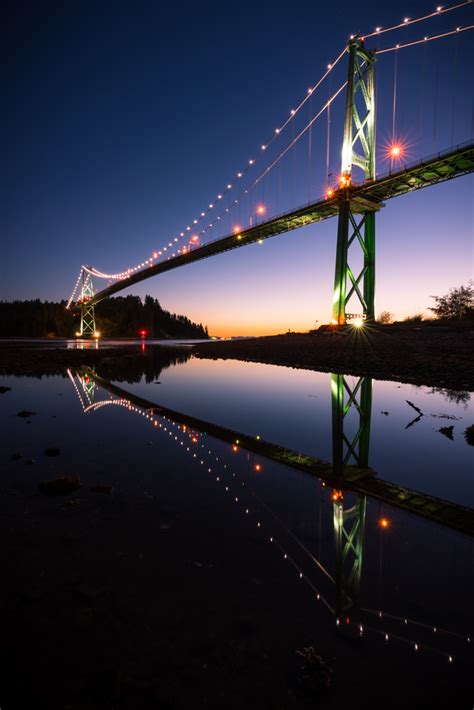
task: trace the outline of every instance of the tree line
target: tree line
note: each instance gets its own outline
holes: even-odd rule
[[[95,310],[96,326],[102,337],[137,337],[140,330],[147,330],[147,337],[162,338],[189,338],[204,339],[209,337],[207,327],[193,322],[186,316],[168,312],[162,308],[158,300],[147,295],[143,301],[139,296],[131,296],[111,298],[99,303]],[[0,301],[0,337],[74,337],[79,328],[79,315],[66,309],[66,301],[52,302],[36,299],[25,301]]]

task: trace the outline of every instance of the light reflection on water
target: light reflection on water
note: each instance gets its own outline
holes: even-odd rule
[[[194,358],[162,372],[159,385],[143,381],[130,386],[130,391],[157,403],[251,435],[259,435],[268,441],[330,461],[332,454],[330,374],[230,360],[206,360]],[[455,394],[395,382],[374,380],[370,446],[370,465],[382,478],[469,506],[474,505],[474,482],[472,473],[474,448],[467,445],[464,435],[466,428],[474,423],[473,402],[469,393],[464,394],[461,402],[457,403]],[[453,426],[453,440],[439,432],[439,428]],[[418,413],[408,404],[407,400],[425,413],[416,421]],[[347,376],[348,382],[354,384],[359,378]]]
[[[244,547],[261,534],[263,556],[277,555],[280,565],[290,565],[296,584],[303,584],[318,603],[316,612],[322,624],[344,623],[348,593],[359,610],[353,617],[373,642],[396,639],[402,653],[418,644],[444,655],[463,654],[472,625],[472,543],[467,537],[368,499],[367,510],[360,510],[361,498],[350,493],[344,500],[344,510],[354,506],[365,534],[360,539],[360,589],[349,586],[346,569],[338,583],[337,509],[322,482],[243,450],[167,420],[124,399],[110,405],[110,393],[90,382],[53,377],[38,380],[10,377],[1,381],[13,388],[1,401],[2,423],[5,435],[1,445],[2,461],[7,461],[15,449],[40,461],[26,478],[4,476],[0,484],[5,494],[12,487],[31,496],[32,484],[58,470],[52,462],[41,460],[38,454],[47,446],[61,445],[60,471],[80,470],[82,478],[102,476],[120,491],[136,489],[153,498],[158,476],[178,475],[183,499],[191,495],[190,484],[198,477],[211,504],[229,510],[229,527],[236,524],[230,509],[239,509],[242,519],[238,524]],[[193,358],[162,370],[156,381],[147,376],[124,386],[131,393],[173,409],[329,461],[333,452],[330,374],[233,361],[210,361]],[[389,382],[373,382],[373,392],[369,463],[382,478],[465,505],[473,505],[472,448],[467,445],[462,433],[473,421],[472,403],[467,395],[458,404],[446,393]],[[24,407],[37,412],[30,424],[12,415]],[[453,441],[436,430],[442,426],[453,426]],[[357,426],[357,411],[349,411],[348,425]],[[386,531],[378,525],[382,515],[390,521]],[[417,413],[407,400],[424,413],[416,422]],[[442,628],[458,632],[458,636],[439,632]],[[353,389],[358,378],[346,378]],[[223,540],[231,532],[222,529]]]

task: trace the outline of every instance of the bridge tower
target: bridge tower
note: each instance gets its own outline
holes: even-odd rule
[[[83,338],[96,337],[95,313],[94,305],[89,305],[90,300],[94,298],[94,291],[92,277],[83,270],[82,275],[81,302],[81,322],[79,336]]]
[[[362,468],[368,468],[371,411],[372,401],[372,378],[360,378],[353,389],[349,384],[344,375],[334,374],[331,377],[332,401],[333,450],[333,463],[335,475],[340,477],[343,484],[344,467],[353,464]],[[358,496],[353,504],[346,504],[342,491],[334,491],[333,515],[336,555],[336,613],[338,618],[349,611],[357,608],[360,591],[366,508],[366,496]],[[349,417],[356,421],[349,422]]]
[[[375,270],[375,211],[382,206],[365,199],[351,200],[352,172],[354,165],[362,170],[366,181],[376,179],[375,156],[375,100],[374,75],[375,53],[367,51],[361,39],[353,38],[348,45],[349,61],[345,116],[339,196],[339,209],[336,260],[332,312],[332,322],[342,325],[354,315],[369,320],[374,320]],[[362,312],[357,314],[347,314],[346,309],[349,301],[354,295]],[[353,263],[354,269],[350,267],[349,260]]]

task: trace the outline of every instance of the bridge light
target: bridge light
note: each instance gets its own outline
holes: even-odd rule
[[[255,464],[255,467],[254,468],[256,472],[257,472],[261,471],[262,467],[261,464]]]
[[[240,178],[242,177],[242,173],[240,171],[238,174],[237,172],[237,177]]]
[[[276,128],[275,131],[276,134],[279,134],[280,133],[280,129],[278,128]]]
[[[355,320],[354,318],[353,325],[357,328],[361,328],[363,325],[363,319],[361,318],[356,318]]]
[[[231,189],[232,188],[232,184],[227,184],[227,189]]]
[[[199,238],[197,235],[193,235],[191,239],[191,241],[195,243],[196,242],[200,239]]]
[[[240,227],[239,225],[235,225],[233,229],[234,234],[238,234],[239,233],[241,228]]]
[[[256,209],[257,214],[261,215],[265,214],[266,210],[265,206],[263,205],[258,205]]]
[[[254,161],[255,160],[251,159],[249,161],[249,165],[253,165]]]
[[[153,258],[156,259],[158,258],[158,253],[156,252],[153,253]]]
[[[334,194],[334,190],[332,188],[328,188],[326,192],[326,198],[331,198]]]
[[[388,518],[384,517],[383,517],[379,519],[379,526],[384,529],[388,529],[390,526],[390,521]]]
[[[94,338],[98,339],[100,337],[101,333],[98,331],[94,331]]]

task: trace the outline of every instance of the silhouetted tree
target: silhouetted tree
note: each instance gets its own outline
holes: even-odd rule
[[[429,309],[434,312],[438,319],[454,319],[459,320],[465,318],[474,318],[474,281],[470,280],[466,286],[461,286],[457,288],[451,288],[448,293],[442,296],[430,296],[436,301],[436,306]]]

